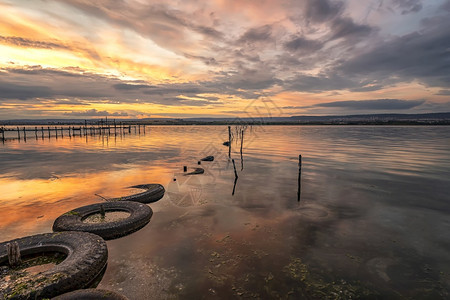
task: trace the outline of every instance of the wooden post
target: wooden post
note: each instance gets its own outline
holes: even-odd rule
[[[129,132],[131,135],[131,125],[129,125],[128,130],[129,128]]]
[[[61,127],[61,134],[63,138],[64,136],[64,130],[62,126]]]
[[[187,166],[183,166],[183,172],[187,172]]]
[[[138,132],[140,136],[140,124],[138,124]]]
[[[4,128],[3,126],[0,130],[2,134],[2,141],[4,144],[5,141]]]
[[[117,134],[116,130],[117,130],[116,124],[116,120],[114,118],[114,134],[116,135]]]
[[[240,149],[241,163],[241,172],[243,169],[243,146],[244,134],[244,130],[242,130],[241,133],[241,145]]]
[[[298,187],[297,198],[298,202],[300,202],[301,188],[301,177],[302,161],[302,157],[303,156],[299,155],[299,160],[298,167],[299,165],[298,178]]]
[[[228,128],[229,138],[228,140],[231,144],[231,129],[229,125]]]
[[[57,126],[55,126],[55,131],[56,139],[58,139],[58,133]]]
[[[44,129],[45,128],[41,127],[41,136],[43,140],[44,138]]]
[[[26,131],[25,127],[23,127],[24,139],[25,142],[26,140]]]
[[[6,247],[7,249],[8,261],[10,266],[13,267],[14,267],[20,264],[21,260],[21,256],[19,246],[17,242],[18,241],[15,241],[11,243],[7,243]]]
[[[20,131],[19,127],[17,127],[18,138],[20,141]]]
[[[48,137],[50,140],[50,127],[48,127]]]
[[[37,127],[35,127],[35,137],[36,141],[38,138],[37,131]]]
[[[146,125],[143,125],[143,132],[145,136],[146,130]]]

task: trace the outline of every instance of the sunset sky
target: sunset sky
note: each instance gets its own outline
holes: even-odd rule
[[[206,1],[190,0],[109,0],[90,1],[86,0],[0,0],[0,119],[18,119],[55,118],[78,119],[107,117],[111,118],[212,117],[244,117],[266,113],[270,109],[274,116],[386,113],[409,113],[450,112],[450,0],[210,0]]]

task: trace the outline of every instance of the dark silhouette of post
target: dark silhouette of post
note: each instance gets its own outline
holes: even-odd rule
[[[25,143],[26,141],[26,131],[25,127],[23,127],[24,139]]]
[[[35,127],[35,137],[36,141],[38,138],[37,131],[37,127]]]
[[[4,132],[5,130],[3,126],[0,130],[2,134],[2,141],[4,144],[5,140],[5,136]]]
[[[20,141],[20,131],[19,127],[17,127],[18,138]]]
[[[298,178],[298,187],[297,198],[298,202],[300,202],[301,188],[301,177],[302,161],[302,155],[299,155],[299,160],[298,167],[299,165]]]

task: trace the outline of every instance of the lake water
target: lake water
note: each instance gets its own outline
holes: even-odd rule
[[[119,292],[132,299],[202,298],[206,299],[251,298],[321,298],[346,299],[357,296],[379,298],[419,298],[440,299],[449,298],[450,278],[450,127],[364,126],[254,126],[246,129],[240,154],[241,140],[234,125],[230,155],[234,159],[238,178],[235,183],[233,163],[229,158],[229,148],[221,144],[228,139],[227,126],[151,126],[142,134],[37,138],[31,135],[26,142],[11,138],[0,146],[0,241],[51,231],[52,222],[61,214],[77,207],[103,201],[97,194],[107,198],[130,194],[126,187],[138,184],[161,183],[167,190],[162,200],[150,205],[154,212],[151,222],[139,231],[128,236],[107,242],[109,251],[108,267],[99,287]],[[200,166],[206,170],[203,175],[183,176],[183,166],[188,166],[188,172]],[[302,154],[301,197],[298,202],[298,157]],[[215,161],[198,163],[199,158],[214,154]]]

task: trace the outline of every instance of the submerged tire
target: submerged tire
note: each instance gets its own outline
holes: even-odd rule
[[[204,173],[204,169],[202,168],[196,168],[194,171],[184,174],[185,176],[189,175],[193,175],[202,174]]]
[[[145,189],[146,191],[139,193],[133,195],[110,199],[110,201],[131,201],[143,203],[152,203],[157,201],[161,199],[164,195],[165,191],[164,187],[160,184],[144,184],[140,185],[131,186],[128,188],[134,188]]]
[[[146,225],[150,220],[153,213],[151,208],[144,204],[127,201],[120,201],[118,202],[112,202],[98,203],[81,207],[68,212],[58,217],[53,224],[53,231],[82,231],[96,234],[107,240],[121,237],[137,231]],[[112,212],[126,212],[130,214],[128,217],[116,221],[97,223],[90,223],[84,222],[85,219],[92,215],[100,213],[102,205],[103,206],[105,213]]]
[[[83,290],[79,290],[68,293],[52,298],[52,300],[96,300],[100,299],[105,300],[129,300],[124,296],[112,291],[97,289],[87,289]]]
[[[11,276],[9,282],[5,282],[7,286],[0,291],[0,299],[35,299],[50,298],[74,290],[88,287],[95,278],[103,271],[106,266],[108,253],[105,241],[100,237],[94,234],[77,232],[63,232],[61,233],[50,233],[42,234],[21,238],[8,242],[0,243],[0,266],[6,266],[8,263],[6,244],[12,242],[17,242],[19,246],[22,257],[31,256],[37,256],[56,252],[65,254],[66,258],[60,263],[45,271],[35,274],[28,274],[23,271],[21,276]]]

